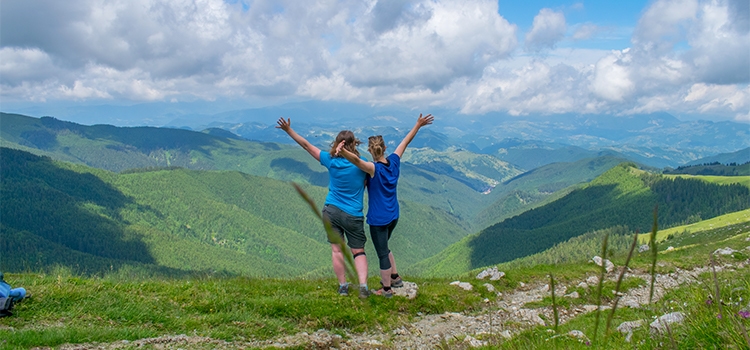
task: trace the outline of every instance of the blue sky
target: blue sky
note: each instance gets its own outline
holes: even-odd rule
[[[332,0],[300,1],[238,0],[113,0],[104,2],[95,0],[4,0],[0,14],[0,109],[7,112],[32,107],[41,113],[72,105],[132,105],[152,102],[213,104],[217,111],[243,106],[251,107],[312,100],[425,109],[434,106],[455,109],[466,115],[500,112],[520,116],[572,113],[607,115],[668,112],[681,118],[750,121],[750,6],[746,0],[551,1],[437,0]]]

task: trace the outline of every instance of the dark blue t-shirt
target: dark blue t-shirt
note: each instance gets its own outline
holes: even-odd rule
[[[363,207],[364,185],[367,174],[349,161],[342,157],[332,157],[329,152],[320,151],[320,163],[328,169],[329,175],[329,191],[325,203],[333,205],[350,215],[358,217],[363,217]]]
[[[375,226],[384,226],[390,223],[399,217],[399,206],[397,196],[397,184],[400,173],[400,157],[394,153],[387,157],[388,165],[378,162],[374,162],[375,168],[374,176],[368,180],[368,201],[367,224]]]

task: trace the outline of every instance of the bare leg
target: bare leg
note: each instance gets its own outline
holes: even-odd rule
[[[345,267],[344,262],[344,257],[339,245],[337,244],[331,244],[332,250],[332,257],[333,269],[339,283],[342,284],[346,283]]]
[[[366,255],[363,254],[358,256],[354,260],[355,266],[357,270],[360,285],[367,283],[368,265]],[[355,248],[351,249],[353,255],[360,253],[364,253],[364,248],[353,249]]]
[[[384,287],[390,287],[391,285],[391,270],[380,270],[381,280]]]

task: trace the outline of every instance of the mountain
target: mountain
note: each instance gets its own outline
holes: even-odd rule
[[[199,271],[216,271],[234,275],[278,277],[322,274],[330,266],[330,249],[320,223],[308,206],[288,183],[265,177],[259,177],[235,171],[208,171],[181,169],[142,170],[119,174],[76,164],[56,161],[14,149],[0,148],[0,200],[3,204],[0,213],[3,237],[0,253],[15,259],[3,259],[3,269],[9,271],[44,270],[56,265],[66,266],[83,273],[96,273],[115,268],[134,268],[173,275]],[[406,267],[434,254],[468,234],[451,214],[417,203],[402,200],[402,218],[392,241],[392,250],[400,253],[399,265]],[[306,184],[304,188],[321,205],[327,189]],[[378,269],[374,254],[371,258],[371,268]]]
[[[691,161],[685,164],[686,166],[695,165],[715,163],[717,162],[721,164],[731,164],[729,163],[744,164],[750,162],[750,147],[748,147],[735,152],[723,153],[701,158]]]
[[[649,231],[652,220],[652,211],[657,204],[660,226],[667,227],[702,219],[706,219],[730,212],[742,210],[750,207],[750,188],[739,184],[721,185],[700,180],[669,177],[647,173],[637,169],[630,164],[624,163],[606,172],[584,186],[551,203],[535,208],[491,226],[453,245],[434,257],[422,262],[412,270],[431,275],[443,275],[504,262],[543,251],[559,243],[589,232],[622,225],[631,230]]]
[[[38,118],[2,113],[0,117],[0,145],[23,150],[55,159],[83,164],[94,167],[117,172],[164,167],[179,167],[197,170],[235,170],[254,175],[327,187],[329,174],[299,146],[243,139],[233,132],[224,129],[210,128],[200,132],[180,129],[147,127],[117,127],[109,125],[85,126],[48,117]],[[427,128],[412,143],[407,151],[400,188],[401,198],[435,207],[456,214],[463,227],[478,229],[473,222],[473,216],[492,201],[480,193],[498,182],[520,173],[518,169],[492,157],[453,150],[437,151],[419,148],[428,145],[445,149],[443,135],[433,135]],[[408,130],[389,127],[358,130],[359,135],[382,134],[386,139],[388,149],[394,149]],[[323,149],[328,149],[328,145],[320,139],[335,136],[319,130],[320,134],[307,135]],[[429,151],[437,155],[430,159],[418,156],[411,157],[421,164],[410,164],[409,154]],[[268,131],[288,142],[290,138],[280,130],[271,127]],[[420,182],[412,181],[412,175],[416,175]]]
[[[619,164],[628,160],[614,156],[606,155],[593,158],[582,159],[574,162],[564,162],[548,164],[516,176],[506,181],[493,190],[497,199],[475,216],[481,228],[486,227],[529,209],[558,199],[570,192],[579,184],[588,182]]]

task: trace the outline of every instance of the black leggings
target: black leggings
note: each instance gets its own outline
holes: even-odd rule
[[[390,251],[388,247],[388,240],[390,239],[391,235],[397,224],[398,218],[386,225],[382,226],[376,226],[370,225],[370,234],[379,259],[380,270],[387,270],[391,269],[391,265],[389,257]]]

